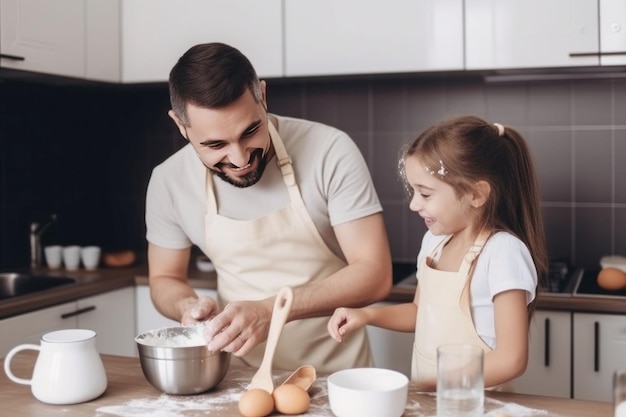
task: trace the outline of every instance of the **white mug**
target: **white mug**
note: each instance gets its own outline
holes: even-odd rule
[[[42,336],[40,345],[30,344],[19,345],[10,350],[4,361],[4,370],[9,379],[18,384],[31,385],[31,390],[35,398],[45,403],[61,405],[85,402],[99,397],[107,389],[107,379],[103,363],[97,351],[95,342],[96,334],[93,330],[75,329],[66,329],[47,333]],[[39,351],[31,379],[25,379],[14,376],[10,368],[10,364],[13,356],[23,350],[34,350]]]
[[[58,245],[53,245],[51,246],[45,246],[44,250],[46,261],[48,268],[53,269],[57,269],[61,267],[62,261],[62,247]]]
[[[89,246],[85,247],[81,247],[80,252],[81,250],[81,259],[85,269],[89,270],[93,270],[97,269],[100,260],[101,248],[97,246]]]
[[[80,247],[76,245],[66,246],[62,248],[63,261],[67,270],[73,271],[78,269],[80,264]]]

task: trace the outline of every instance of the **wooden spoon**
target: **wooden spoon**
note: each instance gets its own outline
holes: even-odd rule
[[[316,370],[313,366],[309,365],[303,365],[296,369],[281,385],[289,384],[293,384],[301,387],[305,391],[307,391],[316,379]]]
[[[275,349],[290,310],[293,299],[293,290],[289,287],[284,287],[277,294],[273,308],[272,316],[263,358],[260,366],[247,388],[248,390],[255,389],[262,389],[271,394],[274,389],[272,374],[272,365]]]

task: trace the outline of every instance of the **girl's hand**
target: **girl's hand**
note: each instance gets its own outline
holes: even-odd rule
[[[338,342],[341,342],[343,337],[350,332],[358,329],[368,324],[367,321],[367,315],[364,309],[342,308],[335,309],[335,311],[329,321],[327,326],[330,336]]]

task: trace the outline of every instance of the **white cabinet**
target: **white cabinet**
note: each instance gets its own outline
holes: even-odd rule
[[[285,42],[286,76],[386,73],[463,69],[463,0],[412,1],[408,0],[285,0]]]
[[[188,0],[182,2],[175,0],[127,0],[121,2],[121,73],[118,81],[129,82],[158,82],[167,81],[170,70],[184,52],[195,44],[211,42],[221,42],[229,44],[239,49],[250,59],[260,77],[278,77],[283,75],[282,14],[282,0]]]
[[[574,399],[604,401],[612,401],[612,379],[614,370],[626,368],[626,316],[603,314],[574,313],[573,362],[574,366],[573,373],[573,395]]]
[[[599,4],[600,30],[600,65],[626,65],[626,3],[622,0],[600,0]]]
[[[179,322],[168,318],[164,316],[157,310],[152,301],[150,295],[150,289],[148,285],[137,285],[135,289],[136,323],[136,330],[137,334],[147,331],[164,327],[179,326]],[[217,299],[217,291],[210,289],[197,289],[196,287],[195,291],[198,296],[208,296]]]
[[[137,285],[135,289],[136,323],[136,333],[140,334],[147,331],[163,327],[177,326],[181,323],[170,319],[162,315],[155,307],[151,299],[149,286],[145,285]]]
[[[136,348],[134,340],[135,335],[135,301],[134,286],[121,289],[78,300],[76,312],[83,312],[76,315],[78,328],[91,329],[97,331],[96,341],[98,352],[102,354],[112,354],[126,356],[131,356],[135,355]]]
[[[186,50],[195,44],[216,41],[227,43],[240,49],[251,60],[260,77],[279,77],[283,75],[282,12],[282,0],[187,0],[183,3],[173,0],[65,0],[61,2],[46,0],[0,0],[1,54],[0,66],[8,68],[101,81],[120,82],[166,82],[173,65]]]
[[[531,322],[530,331],[529,359],[526,373],[512,382],[515,393],[552,396],[557,397],[570,398],[571,394],[570,382],[571,378],[571,312],[566,312],[537,310]]]
[[[42,334],[61,329],[80,328],[95,330],[98,352],[102,354],[133,355],[135,350],[134,339],[135,334],[134,305],[134,287],[129,287],[122,289],[108,292],[71,302],[0,320],[0,327],[2,334],[0,341],[0,357],[4,357],[10,349],[17,345],[25,343],[39,344]]]
[[[46,0],[0,0],[0,52],[3,56],[0,60],[0,65],[4,67],[46,73],[79,77],[84,77],[85,31],[85,0],[64,0],[63,7],[59,7],[59,3]]]
[[[465,38],[466,70],[493,69],[566,67],[626,64],[626,3],[622,0],[525,0],[465,0]],[[620,51],[622,55],[611,55]]]
[[[367,326],[366,328],[374,361],[374,366],[382,368],[392,369],[401,372],[410,378],[411,374],[411,365],[414,337],[414,332],[399,332],[385,329],[374,326]],[[390,303],[381,302],[374,305],[390,305]]]
[[[0,338],[0,358],[4,358],[10,349],[20,344],[30,343],[33,344],[39,344],[42,335],[50,331],[73,328],[76,328],[76,321],[73,314],[76,310],[76,302],[70,302],[20,315],[0,320],[0,327],[2,335]],[[71,315],[69,319],[67,315]]]
[[[612,401],[612,379],[614,370],[626,368],[625,352],[626,340],[626,316],[619,315],[562,312],[554,311],[537,311],[531,325],[530,356],[527,370],[524,375],[512,382],[516,393],[543,395],[594,401]]]
[[[115,1],[105,0],[64,0],[60,2],[45,0],[0,0],[0,67],[79,78],[106,79],[111,77],[111,69],[117,66],[119,59],[111,61],[110,50],[98,47],[101,40],[106,40],[107,45],[114,44],[116,34],[114,30],[116,21],[110,19],[118,8]]]

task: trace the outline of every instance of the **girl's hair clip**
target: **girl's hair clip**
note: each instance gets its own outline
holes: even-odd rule
[[[503,125],[499,123],[493,123],[493,125],[497,128],[498,132],[498,136],[502,137],[504,135],[505,131],[505,129]]]
[[[426,171],[430,174],[433,175],[438,174],[438,175],[443,177],[443,176],[447,175],[448,171],[447,170],[443,164],[442,160],[439,160],[439,169],[436,171],[433,170],[428,167],[425,167]]]

